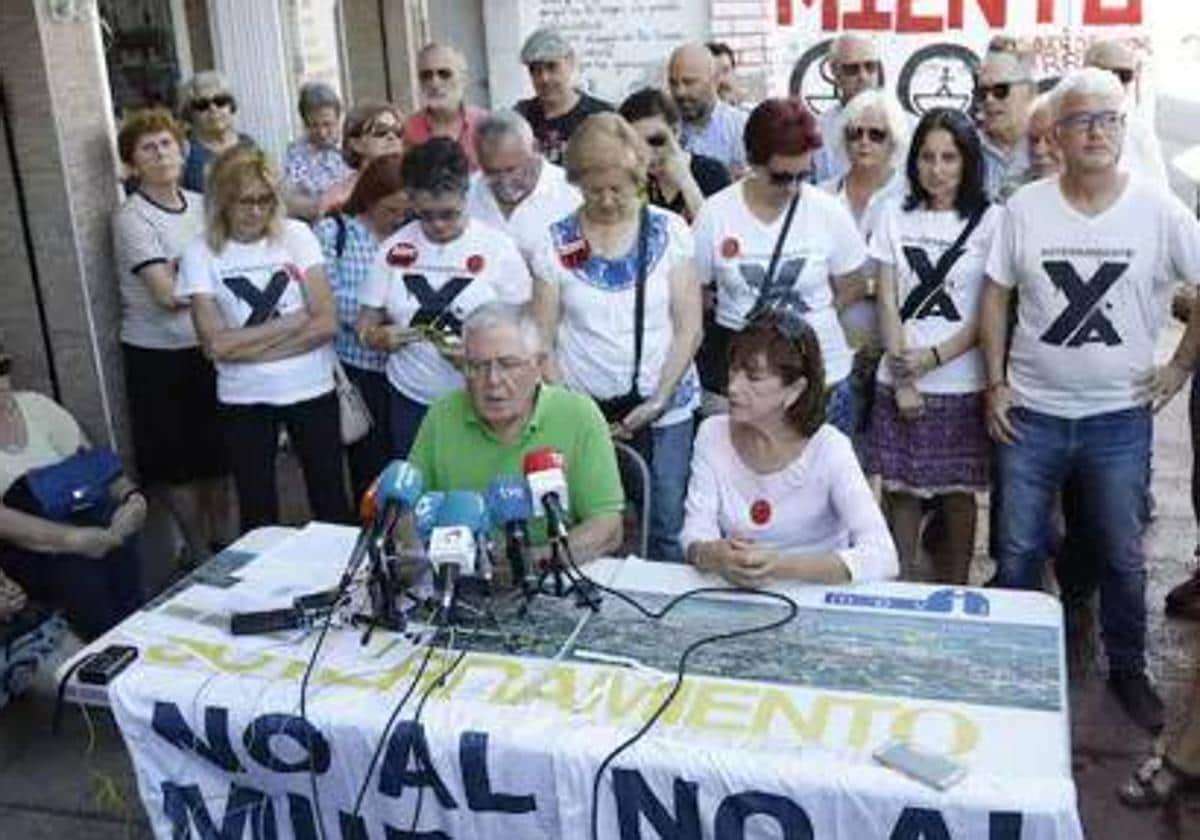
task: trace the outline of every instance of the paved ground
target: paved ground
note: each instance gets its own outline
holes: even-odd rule
[[[76,708],[68,711],[60,736],[49,734],[54,687],[44,678],[31,694],[0,712],[0,839],[5,840],[114,840],[149,836],[121,739],[107,713],[93,713],[89,722]],[[1089,838],[1101,840],[1200,840],[1200,796],[1163,812],[1137,813],[1117,803],[1113,792],[1136,761],[1154,746],[1127,720],[1106,691],[1097,666],[1075,677],[1071,692],[1074,767],[1083,821]],[[1190,681],[1196,677],[1200,660],[1200,626],[1162,619],[1162,595],[1189,572],[1187,564],[1196,538],[1189,498],[1190,445],[1187,432],[1185,395],[1181,395],[1159,418],[1156,429],[1154,485],[1158,512],[1149,539],[1152,670],[1171,711],[1168,732],[1177,727]],[[974,577],[981,580],[988,572],[986,560],[978,562]]]

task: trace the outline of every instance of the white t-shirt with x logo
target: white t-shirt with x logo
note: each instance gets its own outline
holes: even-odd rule
[[[894,268],[898,309],[910,349],[935,346],[976,321],[983,285],[985,264],[1001,211],[997,205],[989,206],[955,257],[942,258],[969,222],[954,210],[934,211],[919,208],[905,211],[900,198],[886,205],[869,246],[871,257]],[[987,385],[981,354],[977,346],[925,374],[916,384],[923,393],[958,394],[977,392]],[[887,364],[879,365],[877,381],[890,385],[893,381]]]
[[[1200,226],[1178,199],[1160,188],[1131,177],[1119,198],[1101,213],[1090,217],[1073,208],[1063,196],[1057,177],[1023,186],[1010,198],[986,264],[989,279],[1018,291],[1017,323],[1013,334],[1008,373],[1016,404],[1050,415],[1073,419],[1127,409],[1138,405],[1137,384],[1153,370],[1155,345],[1170,284],[1178,276],[1193,284],[1200,280]]]
[[[856,270],[866,261],[866,245],[850,213],[837,198],[807,183],[802,189],[791,226],[781,251],[772,288],[783,290],[780,302],[802,314],[813,328],[820,343],[828,386],[840,381],[850,373],[852,354],[835,308],[831,278]],[[744,179],[711,196],[703,206],[695,221],[696,263],[702,284],[717,286],[716,320],[721,326],[737,331],[745,329],[745,320],[758,299],[786,214],[786,209],[769,225],[752,215],[743,196]]]

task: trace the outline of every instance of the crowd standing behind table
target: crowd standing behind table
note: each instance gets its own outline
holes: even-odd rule
[[[170,186],[171,146],[121,155],[138,178],[114,225],[126,312],[122,341],[136,348],[140,312],[176,319],[188,300],[198,344],[216,367],[216,392],[244,530],[278,521],[274,460],[283,426],[300,459],[311,509],[318,520],[349,521],[334,362],[385,358],[389,407],[375,411],[394,456],[405,456],[430,403],[464,386],[461,370],[480,370],[495,386],[503,361],[464,356],[462,323],[481,306],[531,301],[550,345],[541,370],[607,405],[613,436],[631,440],[650,464],[653,559],[679,559],[686,496],[689,542],[770,540],[761,502],[779,479],[741,438],[752,383],[778,413],[799,386],[759,358],[738,363],[738,389],[726,388],[726,353],[709,353],[705,383],[733,400],[731,415],[705,423],[690,470],[703,298],[722,346],[769,322],[797,343],[802,330],[779,326],[798,317],[819,349],[820,416],[850,436],[870,422],[866,462],[894,499],[886,523],[901,544],[901,571],[911,579],[924,496],[969,496],[983,487],[978,446],[969,453],[970,477],[920,476],[948,433],[942,403],[984,399],[993,459],[991,545],[1002,587],[1038,587],[1054,493],[1061,486],[1075,580],[1086,595],[1098,587],[1112,688],[1130,716],[1150,732],[1161,730],[1163,709],[1145,671],[1144,536],[1151,412],[1177,392],[1200,359],[1200,303],[1192,303],[1188,330],[1168,365],[1153,366],[1153,347],[1172,280],[1200,281],[1200,226],[1161,186],[1161,159],[1149,130],[1128,120],[1132,53],[1116,45],[1097,48],[1040,104],[1029,54],[1015,39],[993,39],[977,74],[972,126],[964,116],[927,115],[907,159],[906,178],[858,182],[871,155],[904,143],[888,102],[873,94],[885,75],[875,43],[856,34],[839,37],[830,49],[839,102],[817,121],[799,98],[765,100],[749,114],[723,100],[715,53],[701,44],[682,44],[663,60],[671,108],[629,111],[637,128],[580,89],[576,51],[560,32],[535,31],[520,52],[536,94],[516,105],[527,124],[499,113],[493,121],[461,100],[468,62],[450,45],[428,44],[417,55],[422,108],[407,119],[389,104],[360,104],[349,110],[342,142],[348,173],[322,172],[320,189],[298,190],[312,167],[290,166],[294,189],[285,194],[273,165],[235,127],[236,97],[219,73],[199,72],[183,89],[191,137],[178,181],[205,196],[206,219],[189,245],[179,240],[197,200]],[[841,458],[846,476],[828,499],[879,552],[870,561],[831,544],[816,580],[894,575],[878,508],[868,503],[845,436],[817,422],[788,460],[798,471]],[[1041,717],[1029,772],[1043,784],[1020,788],[1031,836],[1077,833],[1066,745],[1061,681],[1052,722]],[[174,648],[115,686],[122,727],[146,735],[153,690],[208,691],[227,704],[247,695],[233,682],[162,684],[182,655]],[[849,388],[852,350],[840,317],[849,304],[867,298],[877,275],[885,360],[871,401]],[[679,754],[666,745],[664,754],[632,753],[656,773],[651,783],[613,774],[625,793],[601,820],[612,830],[624,807],[658,822]],[[161,746],[131,741],[153,817],[164,827],[206,806],[184,788],[154,787],[168,773]],[[285,199],[306,192],[317,217],[344,206],[377,158],[401,151],[400,189],[349,204],[341,222],[284,220]],[[1185,743],[1166,767],[1142,772],[1130,798],[1154,805],[1200,777]],[[554,836],[555,818],[577,826],[595,747],[588,760],[547,785],[561,809],[524,836]],[[740,770],[746,780],[817,785],[789,754]],[[879,597],[830,594],[826,605],[901,610],[925,597],[885,587]],[[330,101],[318,97],[303,113],[322,160],[330,162]],[[764,584],[787,566],[756,559],[698,565]],[[350,706],[317,701],[321,726],[336,728],[371,712],[361,697]],[[736,180],[702,199],[696,161],[717,159]],[[968,545],[965,513],[943,500],[935,514],[953,517],[949,547]],[[929,318],[905,318],[906,303],[926,290],[941,303]],[[490,822],[461,823],[437,793],[430,824],[498,828]],[[1040,619],[1033,597],[999,592],[995,598]],[[1023,631],[1006,619],[988,630],[1017,647]],[[705,818],[745,822],[748,804],[739,802]],[[430,733],[457,731],[434,702]],[[989,798],[969,784],[959,789],[970,810]],[[377,366],[362,365],[361,391],[380,385]],[[933,576],[962,582],[963,556]],[[150,402],[137,375],[129,394],[142,413]],[[286,703],[287,686],[255,697],[265,705]],[[178,349],[139,339],[150,352],[191,348],[181,326]],[[356,494],[380,460],[353,469]],[[685,566],[663,566],[648,575],[691,575]],[[1019,292],[1009,352],[1009,295]],[[944,297],[963,318],[952,334]],[[958,247],[963,255],[941,272],[942,256]],[[479,793],[467,773],[456,796]],[[154,460],[141,433],[137,462]],[[965,241],[948,248],[979,214]],[[345,332],[357,303],[355,336]],[[895,184],[898,196],[872,202]],[[409,210],[416,218],[389,230]]]

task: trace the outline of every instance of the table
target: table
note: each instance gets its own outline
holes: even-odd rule
[[[637,729],[670,690],[679,653],[693,639],[724,629],[749,626],[787,613],[780,604],[718,596],[688,601],[662,622],[650,622],[610,596],[596,615],[565,600],[539,599],[524,624],[504,613],[499,623],[510,630],[455,639],[456,652],[430,652],[398,634],[376,632],[364,647],[356,630],[331,631],[310,680],[306,716],[299,715],[298,689],[314,640],[297,633],[235,638],[226,631],[230,611],[273,607],[336,582],[356,532],[315,523],[261,550],[223,552],[193,580],[131,617],[79,655],[116,641],[138,645],[142,655],[107,690],[71,685],[68,695],[81,702],[109,703],[134,761],[144,805],[158,837],[319,837],[311,786],[315,778],[326,837],[587,838],[594,776],[602,758]],[[598,799],[600,838],[696,837],[1081,839],[1071,767],[1061,609],[1044,594],[884,583],[834,587],[795,585],[777,588],[796,600],[800,614],[783,629],[703,649],[694,656],[679,695],[653,729],[604,773]],[[687,567],[626,559],[598,560],[588,571],[651,606],[711,580]],[[966,764],[966,779],[943,793],[874,763],[872,751],[894,738],[910,740]],[[416,685],[384,745],[357,815],[353,804],[397,699]],[[419,833],[407,835],[420,800]]]

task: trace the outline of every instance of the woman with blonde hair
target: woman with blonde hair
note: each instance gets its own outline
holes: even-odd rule
[[[310,506],[316,519],[343,522],[350,518],[343,482],[338,402],[334,390],[331,342],[336,330],[333,297],[326,277],[320,245],[306,224],[284,217],[280,178],[263,152],[239,147],[218,156],[208,178],[205,237],[192,242],[183,255],[180,294],[191,298],[193,321],[205,352],[217,365],[218,398],[227,417],[227,437],[237,490],[243,531],[279,521],[275,466],[280,424],[285,425],[303,470]]]
[[[650,556],[655,559],[683,562],[679,542],[692,440],[693,414],[699,402],[699,381],[692,361],[701,339],[701,307],[691,230],[679,215],[648,205],[643,199],[651,153],[638,133],[618,114],[590,115],[570,138],[565,157],[568,179],[581,189],[585,201],[578,210],[551,225],[541,248],[534,254],[534,311],[551,347],[550,375],[596,398],[616,438],[630,442],[648,461],[651,472]]]

